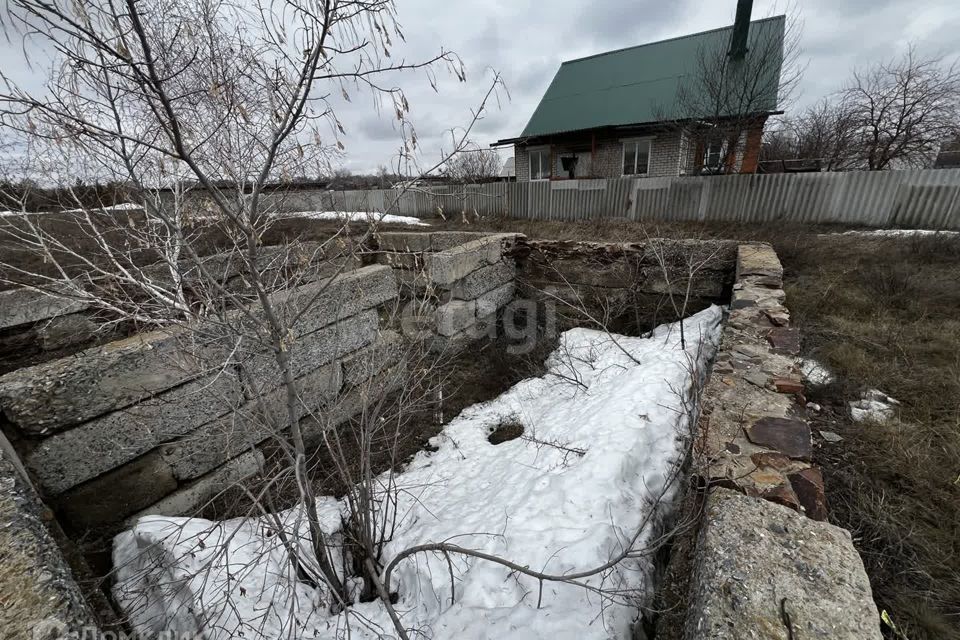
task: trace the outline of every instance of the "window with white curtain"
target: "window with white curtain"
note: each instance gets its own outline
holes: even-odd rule
[[[549,148],[529,149],[530,169],[530,180],[545,180],[551,177],[551,156]]]
[[[647,139],[627,140],[623,142],[623,175],[647,175],[649,168],[651,144],[651,139]]]

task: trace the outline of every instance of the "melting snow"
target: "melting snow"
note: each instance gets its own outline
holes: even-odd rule
[[[429,224],[415,217],[373,212],[314,211],[304,211],[300,212],[278,213],[276,217],[287,218],[304,218],[322,220],[333,220],[343,223],[356,221],[383,224],[401,224],[413,226],[429,226]]]
[[[834,381],[835,377],[824,365],[813,359],[801,359],[799,363],[802,376],[809,382],[814,385],[823,385],[828,384]]]
[[[919,229],[875,229],[873,230],[851,230],[840,233],[820,234],[821,235],[856,235],[886,237],[934,236],[936,235],[945,236],[955,236],[960,235],[958,231],[931,230]]]
[[[548,371],[543,377],[524,380],[494,400],[467,408],[431,441],[439,450],[419,453],[397,477],[400,521],[384,555],[387,561],[412,545],[443,541],[500,556],[534,569],[562,574],[598,567],[619,553],[634,532],[644,527],[633,547],[639,549],[649,542],[664,511],[650,509],[657,495],[672,496],[671,471],[681,457],[691,418],[683,408],[714,354],[720,336],[721,310],[715,306],[685,320],[686,350],[682,349],[677,325],[660,326],[650,338],[616,336],[581,328],[563,333],[560,347],[547,360]],[[117,579],[114,594],[136,629],[151,637],[163,628],[191,633],[202,629],[207,639],[341,638],[395,637],[387,612],[378,601],[352,604],[344,613],[330,614],[323,594],[297,581],[267,520],[243,519],[215,522],[198,519],[147,516],[114,540],[114,557]],[[400,594],[396,606],[405,626],[437,639],[531,639],[568,640],[628,638],[639,604],[651,595],[651,563],[645,555],[625,560],[611,570],[582,581],[591,586],[626,590],[632,603],[605,600],[580,586],[545,582],[540,607],[538,582],[481,559],[452,556],[452,567],[442,555],[418,554],[399,563],[391,587]],[[337,536],[343,506],[332,497],[321,500],[319,512],[328,535]],[[503,424],[523,425],[523,435],[495,446],[488,441],[489,433]],[[290,530],[305,534],[306,526],[297,509],[280,514]]]
[[[900,402],[876,389],[871,389],[864,393],[860,399],[849,403],[852,419],[857,422],[887,422],[895,416],[896,408]]]

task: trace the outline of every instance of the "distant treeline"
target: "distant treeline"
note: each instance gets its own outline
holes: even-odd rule
[[[28,181],[18,183],[0,182],[0,211],[53,211],[66,209],[103,207],[127,201],[129,190],[123,183],[89,184],[78,183],[70,187],[41,187]]]
[[[81,208],[97,208],[136,200],[135,190],[122,182],[113,182],[101,184],[86,184],[79,182],[69,187],[42,187],[30,181],[14,182],[0,182],[0,211],[21,211],[37,212]],[[265,191],[320,189],[341,190],[385,189],[413,178],[395,174],[352,174],[347,171],[338,171],[332,177],[320,178],[300,177],[278,183],[272,183],[265,186]],[[432,184],[443,184],[449,181],[438,177],[429,177],[420,181]],[[233,188],[233,183],[221,182],[216,185],[227,189]]]

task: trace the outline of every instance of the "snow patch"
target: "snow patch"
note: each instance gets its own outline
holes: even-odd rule
[[[832,383],[836,377],[823,365],[814,359],[802,358],[799,362],[800,371],[803,377],[809,382],[814,385],[824,385]]]
[[[896,408],[901,403],[895,399],[876,389],[870,389],[862,394],[861,400],[850,401],[849,405],[852,419],[857,422],[872,422],[883,423],[895,418]]]
[[[79,213],[87,211],[114,211],[137,210],[143,209],[142,204],[130,203],[118,203],[113,205],[102,207],[76,208],[76,209],[63,210],[62,213]]]
[[[631,548],[641,549],[650,542],[674,492],[670,474],[681,458],[692,418],[685,409],[719,343],[722,313],[716,305],[684,321],[686,348],[682,348],[677,324],[660,326],[650,338],[618,336],[581,328],[564,332],[543,377],[523,380],[496,399],[467,408],[430,441],[436,452],[420,452],[396,478],[399,522],[384,552],[385,563],[413,545],[444,541],[499,556],[536,570],[562,575],[601,566],[620,553],[635,531],[642,531]],[[354,603],[343,612],[331,613],[325,589],[315,590],[297,581],[271,523],[265,519],[237,519],[218,523],[197,519],[148,516],[114,539],[115,597],[136,630],[151,638],[164,628],[204,633],[207,639],[341,638],[395,637],[388,614],[380,602]],[[639,604],[651,597],[652,560],[642,555],[626,559],[608,571],[582,580],[588,587],[621,590],[630,597],[605,600],[583,587],[556,582],[539,583],[491,562],[469,557],[420,553],[399,562],[390,586],[400,594],[396,606],[405,626],[437,639],[475,638],[569,640],[628,638]],[[312,560],[301,510],[280,514],[306,562]],[[328,497],[318,507],[325,531],[336,539],[343,505]],[[523,435],[493,446],[487,436],[502,425],[523,425]],[[667,499],[657,511],[651,507],[660,495]]]
[[[429,224],[415,217],[373,212],[314,211],[303,211],[301,212],[288,212],[275,214],[279,218],[301,218],[338,221],[342,223],[351,222],[363,222],[383,224],[401,224],[413,226],[430,226]]]
[[[851,230],[840,233],[820,234],[821,235],[853,235],[883,237],[904,237],[927,236],[946,236],[950,237],[960,235],[960,232],[956,231],[913,229],[875,229],[873,230]]]

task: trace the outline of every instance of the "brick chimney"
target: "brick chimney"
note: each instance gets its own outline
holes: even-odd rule
[[[730,50],[728,54],[731,59],[735,61],[743,59],[748,51],[747,45],[752,9],[753,0],[738,0],[735,20],[732,33]]]

